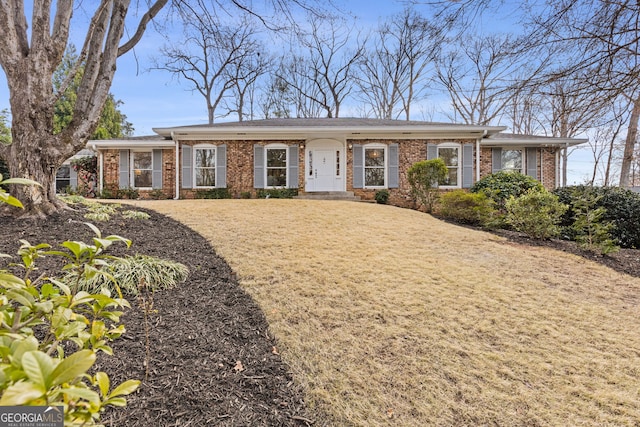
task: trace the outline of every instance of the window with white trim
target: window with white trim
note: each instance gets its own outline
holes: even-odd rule
[[[287,154],[288,150],[286,146],[282,145],[283,146],[278,146],[266,147],[266,153],[265,157],[266,161],[265,169],[266,173],[266,187],[274,188],[287,186]]]
[[[386,146],[380,145],[370,145],[364,147],[364,187],[379,187],[383,188],[386,187],[386,168],[387,164],[386,159]]]
[[[131,188],[152,188],[153,158],[152,151],[131,151]]]
[[[193,166],[193,179],[194,187],[199,188],[211,188],[216,186],[216,146],[193,146],[193,152],[194,159]]]
[[[448,170],[447,176],[443,181],[438,184],[443,187],[459,187],[461,182],[460,177],[461,173],[460,162],[461,157],[460,154],[460,144],[445,144],[447,143],[438,145],[437,149],[439,158],[443,160]]]
[[[523,172],[523,150],[502,149],[501,154],[501,170],[508,171]]]

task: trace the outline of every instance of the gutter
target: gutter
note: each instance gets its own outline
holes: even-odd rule
[[[180,196],[179,190],[180,176],[179,152],[179,141],[174,139],[174,131],[171,131],[171,139],[175,141],[175,193],[174,200],[179,200]]]

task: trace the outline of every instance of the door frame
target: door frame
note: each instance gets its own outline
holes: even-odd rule
[[[323,138],[321,139],[308,140],[305,145],[304,168],[305,180],[304,178],[305,188],[305,192],[330,191],[346,191],[346,142],[335,139]],[[320,189],[316,189],[314,179],[311,173],[313,172],[310,163],[310,152],[316,150],[340,150],[340,159],[339,163],[340,167],[340,175],[336,179],[332,190]]]

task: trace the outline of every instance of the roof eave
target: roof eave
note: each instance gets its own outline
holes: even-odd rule
[[[588,142],[588,139],[560,138],[550,138],[547,140],[542,140],[523,138],[502,138],[500,139],[485,139],[481,141],[481,146],[486,147],[524,146],[556,147],[571,147]]]
[[[121,149],[134,147],[139,148],[158,148],[175,147],[175,141],[163,139],[153,140],[130,140],[125,139],[123,140],[89,140],[86,147],[93,149]]]
[[[191,127],[159,128],[153,128],[153,131],[164,137],[171,137],[181,140],[192,140],[207,139],[230,140],[301,139],[326,138],[366,139],[383,138],[396,139],[419,138],[449,138],[474,139],[481,138],[495,134],[505,129],[505,127],[467,126],[448,126],[400,126],[396,127],[382,126],[323,127],[284,127],[280,128],[268,127],[222,127],[218,128],[210,127],[195,128]]]

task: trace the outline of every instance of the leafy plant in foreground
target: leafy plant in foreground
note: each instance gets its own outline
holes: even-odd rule
[[[110,341],[119,337],[126,330],[119,321],[123,308],[130,306],[123,298],[112,298],[109,291],[93,294],[78,289],[80,278],[89,278],[103,274],[100,270],[111,257],[103,253],[113,242],[124,242],[128,247],[132,242],[119,236],[103,237],[95,226],[88,224],[96,234],[90,244],[78,241],[65,241],[61,250],[52,250],[48,244],[32,245],[23,240],[18,254],[23,262],[17,265],[24,269],[24,277],[19,277],[6,270],[0,270],[0,405],[48,405],[64,407],[65,423],[92,423],[99,419],[106,406],[125,406],[127,401],[123,398],[138,388],[139,380],[128,380],[112,389],[108,375],[102,371],[90,376],[87,371],[94,365],[98,351],[111,355]],[[70,282],[42,276],[32,279],[38,259],[44,256],[60,257],[66,261],[62,271],[75,271],[78,281]]]

